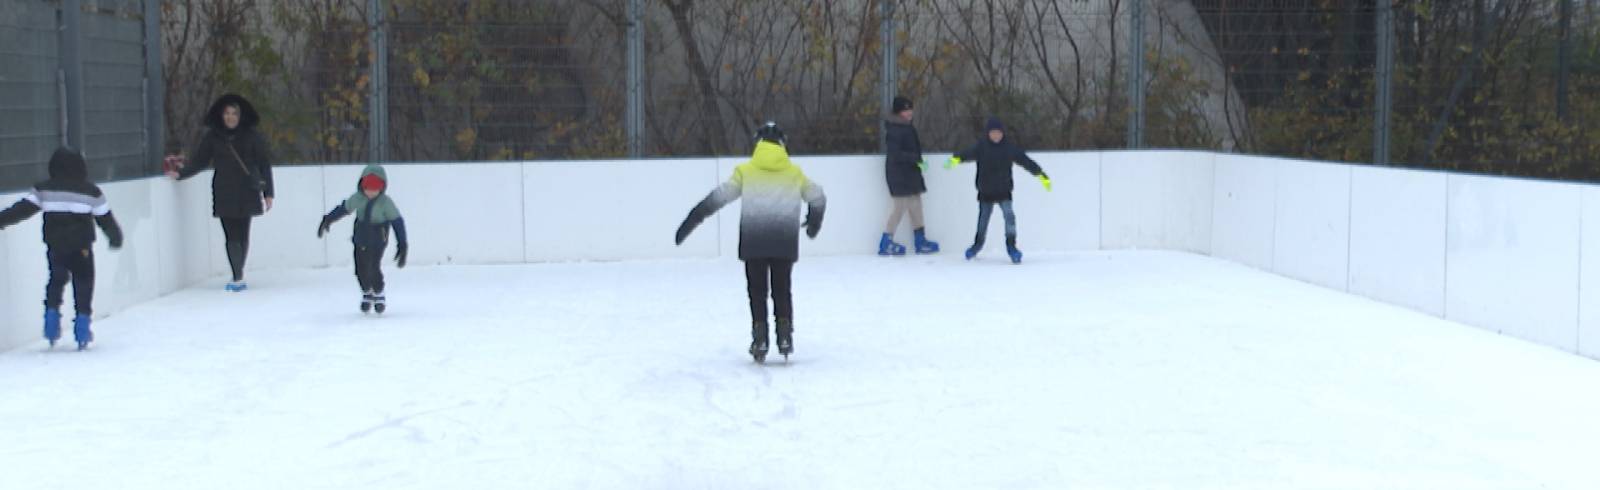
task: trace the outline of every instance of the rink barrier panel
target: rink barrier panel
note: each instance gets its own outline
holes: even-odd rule
[[[1204,254],[1590,357],[1600,357],[1600,305],[1600,283],[1600,186],[1187,151],[1111,151],[1107,152],[1041,152],[1033,155],[1053,178],[1055,192],[1044,193],[1036,180],[1017,167],[1015,200],[1024,250],[1161,249]],[[411,164],[387,166],[394,196],[411,229],[413,265],[731,258],[737,251],[738,203],[708,220],[681,246],[672,245],[671,235],[690,207],[729,176],[743,158],[693,158],[668,160]],[[227,271],[220,228],[210,212],[209,174],[182,182],[153,178],[102,184],[127,235],[127,245],[116,254],[97,241],[97,318],[194,285],[219,290]],[[278,191],[274,210],[254,222],[250,269],[254,271],[350,266],[349,218],[320,241],[313,232],[320,215],[352,193],[361,165],[283,166],[274,170]],[[871,254],[890,208],[880,156],[797,157],[795,161],[828,192],[829,208],[823,235],[802,242],[802,256]],[[46,267],[37,218],[0,233],[0,349],[36,343]],[[925,203],[929,235],[954,254],[971,242],[977,210],[971,164],[947,171],[940,166],[949,154],[930,154]],[[996,218],[987,238],[998,244],[1004,227]],[[910,242],[910,223],[896,231],[899,241]],[[21,194],[0,195],[0,205],[10,206]]]

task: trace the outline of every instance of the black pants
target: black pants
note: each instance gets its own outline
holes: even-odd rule
[[[784,259],[754,259],[745,261],[745,266],[750,307],[753,322],[762,323],[767,322],[767,297],[770,283],[770,291],[776,318],[793,320],[793,311],[791,289],[792,270],[795,261]]]
[[[245,267],[249,246],[251,217],[235,218],[220,218],[225,238],[225,248],[230,265],[234,282],[243,281]]]
[[[354,252],[355,272],[360,286],[363,292],[383,293],[384,289],[384,279],[381,267],[382,260],[384,256],[386,247],[366,247],[356,246]]]
[[[63,302],[63,294],[66,285],[69,281],[73,284],[75,309],[78,314],[89,316],[92,312],[92,304],[95,272],[93,255],[91,249],[52,250],[47,251],[49,267],[49,278],[46,289],[45,306],[49,309],[59,309]]]

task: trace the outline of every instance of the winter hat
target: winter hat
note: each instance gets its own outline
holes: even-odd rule
[[[785,145],[785,136],[783,132],[775,122],[771,121],[767,121],[764,125],[757,130],[754,136],[758,141],[764,140],[781,145]]]
[[[988,118],[985,127],[985,131],[999,130],[1004,131],[1005,127],[1001,120],[997,117],[992,116]]]
[[[385,185],[383,178],[375,174],[367,174],[360,179],[359,186],[363,191],[367,190],[382,191]]]
[[[902,96],[895,96],[892,101],[892,111],[890,112],[897,114],[906,110],[913,109],[913,104],[911,100]]]

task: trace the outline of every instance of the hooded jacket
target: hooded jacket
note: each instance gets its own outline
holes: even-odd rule
[[[918,134],[914,126],[900,117],[892,115],[883,120],[886,156],[885,163],[885,172],[886,180],[891,196],[900,197],[917,195],[927,191],[921,169],[917,166],[923,159],[922,150]]]
[[[13,206],[0,212],[0,229],[7,228],[43,210],[43,240],[51,250],[88,250],[96,239],[95,230],[96,224],[105,233],[113,248],[121,248],[123,235],[111,212],[110,206],[101,189],[89,181],[86,163],[78,153],[62,147],[53,154],[48,166],[50,179],[35,185],[34,189]]]
[[[1012,200],[1012,191],[1014,187],[1012,165],[1019,165],[1034,176],[1045,176],[1041,167],[1007,138],[1002,138],[998,144],[983,136],[974,146],[956,153],[955,157],[961,160],[976,160],[977,166],[975,185],[978,191],[978,200],[982,202],[1000,202]]]
[[[216,100],[207,112],[204,122],[208,128],[188,158],[188,165],[179,171],[179,179],[187,179],[207,168],[215,169],[212,183],[214,216],[236,218],[258,216],[264,213],[262,197],[272,198],[275,194],[269,146],[257,130],[259,115],[247,99],[235,94],[227,94]],[[237,105],[240,110],[240,121],[236,128],[228,129],[223,120],[223,113],[228,105]],[[254,181],[261,182],[257,190]]]
[[[383,248],[387,246],[391,227],[399,244],[404,247],[408,242],[403,219],[397,207],[387,193],[388,180],[384,168],[377,165],[368,165],[357,180],[357,191],[324,217],[324,223],[330,223],[351,214],[356,216],[352,237],[352,244],[362,248]],[[377,196],[369,199],[360,188],[360,181],[370,175],[375,176],[384,183]]]
[[[736,167],[731,177],[695,206],[678,230],[677,237],[679,242],[702,221],[730,202],[742,198],[740,229],[739,256],[740,260],[769,259],[797,260],[801,202],[808,204],[806,224],[808,234],[814,235],[820,229],[826,205],[826,197],[821,187],[808,179],[800,169],[791,162],[784,147],[776,143],[763,140],[757,143],[751,160]]]

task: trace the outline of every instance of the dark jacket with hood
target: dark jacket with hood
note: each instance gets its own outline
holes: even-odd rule
[[[955,157],[963,161],[977,160],[976,184],[978,192],[978,201],[983,202],[1000,202],[1012,200],[1012,191],[1014,187],[1012,168],[1013,164],[1020,165],[1031,174],[1037,176],[1045,175],[1041,167],[1019,148],[1012,144],[1009,138],[1002,138],[999,143],[992,142],[985,134],[974,146],[956,153]],[[997,121],[991,119],[989,126],[993,129],[1003,129]]]
[[[187,179],[207,168],[213,168],[213,215],[217,217],[237,218],[258,216],[264,213],[262,198],[275,196],[268,143],[256,129],[259,122],[259,115],[250,103],[239,95],[227,94],[216,100],[207,113],[204,124],[209,127],[188,158],[188,165],[179,171],[179,179]],[[240,121],[236,128],[228,129],[223,121],[224,110],[231,104],[240,108]]]
[[[400,248],[406,248],[408,240],[403,218],[394,202],[387,194],[387,179],[386,172],[381,166],[368,165],[357,180],[357,191],[325,216],[322,223],[325,225],[351,214],[356,214],[352,237],[353,244],[359,248],[381,249],[387,246],[391,228],[394,232]],[[376,176],[383,184],[377,196],[369,199],[360,188],[359,181],[370,175]]]
[[[923,159],[921,144],[916,130],[912,124],[897,115],[890,115],[884,121],[884,130],[886,157],[885,171],[887,183],[891,196],[900,197],[917,195],[925,192],[926,188],[922,172],[918,165]]]
[[[100,226],[113,248],[121,248],[123,235],[111,212],[109,204],[102,191],[88,180],[87,166],[83,158],[76,152],[62,148],[56,151],[49,163],[50,179],[36,184],[33,190],[14,205],[0,212],[0,230],[44,211],[43,238],[50,250],[88,250],[95,240],[95,225]]]

